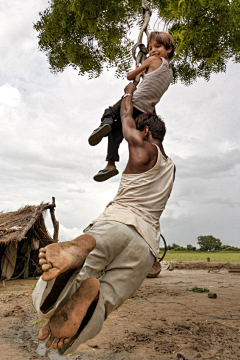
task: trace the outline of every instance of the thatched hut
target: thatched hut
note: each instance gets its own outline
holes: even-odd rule
[[[38,249],[49,244],[57,241],[58,233],[58,223],[55,218],[54,211],[55,203],[53,197],[53,204],[43,203],[37,206],[32,206],[28,205],[16,211],[10,212],[0,212],[0,262],[1,266],[0,271],[0,279],[5,280],[14,279],[22,277],[25,278],[39,276],[41,273],[41,269],[38,264]],[[54,235],[52,239],[46,227],[44,220],[44,216],[49,208],[54,227]]]

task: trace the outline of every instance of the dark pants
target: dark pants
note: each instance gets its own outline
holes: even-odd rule
[[[107,124],[111,125],[112,129],[112,130],[108,135],[108,144],[106,161],[119,161],[119,156],[118,151],[121,141],[122,143],[123,138],[121,118],[120,116],[121,102],[123,100],[119,100],[114,106],[110,107],[107,109],[105,109],[104,113],[101,119],[101,125]],[[136,119],[142,112],[139,110],[133,107],[133,118]]]

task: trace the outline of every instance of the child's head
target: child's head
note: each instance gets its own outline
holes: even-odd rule
[[[167,50],[171,49],[171,51],[168,55],[168,59],[171,60],[174,54],[175,46],[174,41],[171,35],[165,32],[157,32],[155,31],[150,33],[148,40],[147,48],[149,49],[149,45],[152,40],[155,40],[158,44],[162,44],[165,48]]]

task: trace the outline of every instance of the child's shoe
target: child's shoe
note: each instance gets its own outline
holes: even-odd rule
[[[102,138],[110,133],[112,129],[111,125],[107,124],[104,124],[93,131],[93,132],[90,136],[88,140],[89,144],[92,146],[94,146],[98,144],[102,139]]]
[[[117,175],[119,173],[117,169],[115,168],[109,170],[105,169],[101,170],[95,175],[94,175],[93,179],[98,182],[106,181],[107,180],[112,177]]]

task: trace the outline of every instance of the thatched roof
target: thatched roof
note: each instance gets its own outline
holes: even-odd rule
[[[45,243],[53,242],[53,240],[48,232],[45,224],[43,215],[46,210],[50,208],[49,203],[42,203],[38,206],[32,206],[28,205],[16,211],[4,213],[5,212],[0,212],[0,245],[6,245],[12,242],[18,242],[25,238],[29,230],[34,238],[40,240],[42,243],[47,242]]]

